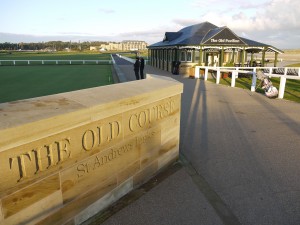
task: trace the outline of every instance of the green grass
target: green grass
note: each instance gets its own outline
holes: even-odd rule
[[[299,102],[300,104],[300,80],[296,80],[288,79],[287,78],[286,83],[284,95],[284,99],[290,100],[292,101]],[[280,78],[271,78],[273,85],[279,89],[280,82]]]
[[[68,60],[111,60],[110,54],[104,53],[84,53],[62,52],[57,52],[53,53],[45,52],[2,52],[0,55],[0,60],[65,60],[67,61],[58,61],[58,64],[69,65],[70,63]],[[82,61],[74,62],[74,61],[71,63],[77,65],[88,64],[94,65],[97,63],[95,62],[90,62],[88,61],[84,63]],[[2,66],[14,66],[14,62],[12,61],[4,61],[0,62]],[[15,61],[15,65],[19,66],[23,66],[28,65],[28,61]],[[31,61],[29,65],[42,65],[42,61],[34,62],[36,61]],[[45,61],[44,64],[47,65],[53,65],[57,63],[54,61]],[[107,62],[99,62],[99,64],[107,64]]]
[[[295,63],[297,64],[292,64],[285,66],[288,67],[300,67],[300,63]]]
[[[300,103],[300,80],[297,80],[287,79],[286,84],[284,96],[284,99],[293,101],[298,102]],[[246,89],[250,90],[251,88],[252,79],[246,78],[237,78],[235,87]],[[220,84],[224,85],[231,86],[231,78],[221,78],[220,80]],[[275,86],[279,91],[280,79],[281,78],[271,78],[274,87]],[[264,90],[261,88],[259,86],[255,92],[264,93]],[[210,81],[216,83],[215,79],[207,79]],[[260,82],[261,81],[257,80],[257,85],[259,81]]]
[[[112,76],[111,65],[62,65],[52,66],[45,65],[41,66],[0,66],[0,103],[36,97],[66,92],[88,88],[111,84],[112,82]]]
[[[123,55],[129,58],[135,59],[136,58],[136,54],[134,53],[121,53],[121,55]],[[145,59],[149,58],[148,57],[148,51],[141,51],[139,57],[143,57]]]
[[[70,65],[69,61],[59,62],[59,65],[55,65],[57,62],[45,62],[45,65],[41,65],[41,62],[30,62],[29,66],[27,61],[25,62],[17,62],[17,66],[12,66],[13,62],[2,62],[2,64],[7,66],[0,66],[0,103],[24,99],[48,95],[82,89],[111,84],[112,82],[112,76],[111,65],[95,65],[95,62],[85,62],[86,65],[82,65],[82,62],[74,62]],[[0,56],[0,60],[110,60],[110,54],[104,53],[98,53],[58,52],[51,53],[47,52],[1,52]],[[73,64],[79,64],[77,66]]]

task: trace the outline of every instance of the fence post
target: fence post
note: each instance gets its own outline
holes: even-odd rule
[[[252,77],[251,92],[255,92],[257,79],[256,72],[251,73],[253,74]]]
[[[217,71],[216,84],[219,84],[220,82],[220,69],[218,66]]]
[[[14,63],[15,66],[15,60],[13,61]]]
[[[286,81],[286,77],[287,76],[283,75],[280,77],[280,81],[279,92],[278,97],[279,99],[283,99],[284,95]]]
[[[232,71],[232,76],[231,83],[231,87],[235,87],[236,75],[237,71]]]
[[[200,74],[199,76],[200,72],[200,69],[197,65],[195,68],[195,78],[200,78]]]
[[[204,78],[205,82],[208,78],[208,68],[206,66],[205,71]]]
[[[28,59],[28,65],[30,65],[30,61]]]

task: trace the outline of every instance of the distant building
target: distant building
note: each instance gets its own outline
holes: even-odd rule
[[[165,32],[163,40],[147,47],[149,50],[149,57],[151,65],[169,71],[171,71],[175,61],[181,61],[179,73],[184,74],[189,73],[189,69],[195,65],[216,66],[234,66],[254,66],[255,62],[252,56],[256,53],[261,53],[262,57],[261,66],[264,66],[266,52],[271,52],[275,54],[275,67],[277,60],[277,55],[283,52],[282,51],[270,45],[251,40],[237,36],[236,34],[227,27],[218,27],[208,22],[202,23],[186,27],[176,32]]]
[[[144,41],[129,40],[125,40],[121,42],[122,44],[122,50],[125,51],[130,50],[128,51],[133,51],[142,50],[146,49],[147,45],[148,44]]]
[[[90,46],[90,51],[95,51],[99,50],[99,47],[95,46]]]
[[[147,44],[145,41],[129,40],[124,40],[126,41],[118,42],[110,42],[96,46],[90,46],[90,50],[93,51],[106,51],[104,50],[111,51],[132,51],[145,50],[147,46]]]

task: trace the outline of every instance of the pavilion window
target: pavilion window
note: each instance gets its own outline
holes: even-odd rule
[[[186,52],[185,51],[181,51],[180,57],[180,61],[185,62],[186,60]]]
[[[193,52],[189,51],[188,50],[186,60],[187,62],[191,62],[192,60],[192,53]]]
[[[194,62],[199,62],[200,55],[199,51],[195,51],[195,57]]]
[[[181,51],[180,56],[180,61],[185,62],[192,62],[192,51]]]
[[[173,50],[169,50],[169,61],[171,62],[173,59]]]

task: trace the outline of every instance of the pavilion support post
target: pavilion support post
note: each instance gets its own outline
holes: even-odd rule
[[[158,52],[156,48],[155,53],[155,66],[157,69],[158,65]]]
[[[162,62],[162,69],[165,70],[165,65],[166,53],[166,49],[163,49]]]
[[[237,61],[239,65],[241,64],[242,56],[242,51],[240,50],[239,49],[237,53],[238,55]]]
[[[150,50],[152,51],[152,66],[156,67],[155,66],[155,50],[154,49]]]
[[[160,67],[158,68],[162,69],[163,67],[163,61],[164,53],[164,49],[161,50],[160,61]]]
[[[156,50],[153,49],[152,52],[153,61],[152,64],[155,68],[156,66],[156,56],[157,58],[156,54]]]
[[[168,70],[168,56],[169,50],[167,49],[165,49],[164,65],[164,70]]]
[[[156,61],[157,63],[157,57],[156,50],[153,50],[153,66],[157,67]]]
[[[242,61],[241,64],[242,62],[241,66],[244,67],[245,61],[245,48],[243,48],[242,53]]]
[[[252,51],[251,53],[251,57],[250,64],[251,68],[253,65],[253,57],[254,53]]]
[[[199,66],[201,66],[203,61],[203,51],[202,47],[200,47],[199,54]]]
[[[275,52],[274,66],[275,67],[277,67],[278,56],[278,52]]]
[[[169,52],[169,58],[170,72],[172,70],[172,66],[173,56],[173,49],[170,49]]]
[[[176,61],[175,60],[176,49],[172,49],[171,52],[172,50],[172,59],[171,57],[172,61]]]
[[[158,51],[156,48],[155,53],[155,67],[158,68]]]
[[[157,49],[157,60],[156,58],[157,63],[155,64],[157,64],[157,68],[160,68],[160,56],[161,52],[160,54],[161,50],[159,49]]]
[[[174,60],[177,61],[178,61],[179,56],[178,58],[178,56],[179,52],[178,54],[178,49],[175,49],[175,56]]]
[[[168,72],[168,61],[169,55],[168,57],[169,50],[167,49],[166,48],[165,52],[164,65],[165,63],[164,70],[167,70]]]
[[[219,66],[222,67],[223,66],[224,58],[224,47],[222,47],[221,52],[221,56],[219,62]]]
[[[173,55],[172,57],[173,52],[172,49],[169,49],[168,52],[169,53],[168,56],[168,63],[169,71],[173,70],[172,69],[172,59]]]
[[[165,52],[164,65],[165,63],[164,70],[168,71],[168,63],[169,55],[169,51],[170,50],[166,49]]]
[[[265,54],[266,50],[264,49],[263,48],[262,55],[262,64],[261,62],[262,65],[260,66],[264,67],[265,63]]]
[[[192,62],[195,63],[195,49],[193,49],[192,54]]]
[[[161,69],[162,67],[162,63],[163,53],[163,49],[160,50],[159,61],[159,67],[157,68]]]

